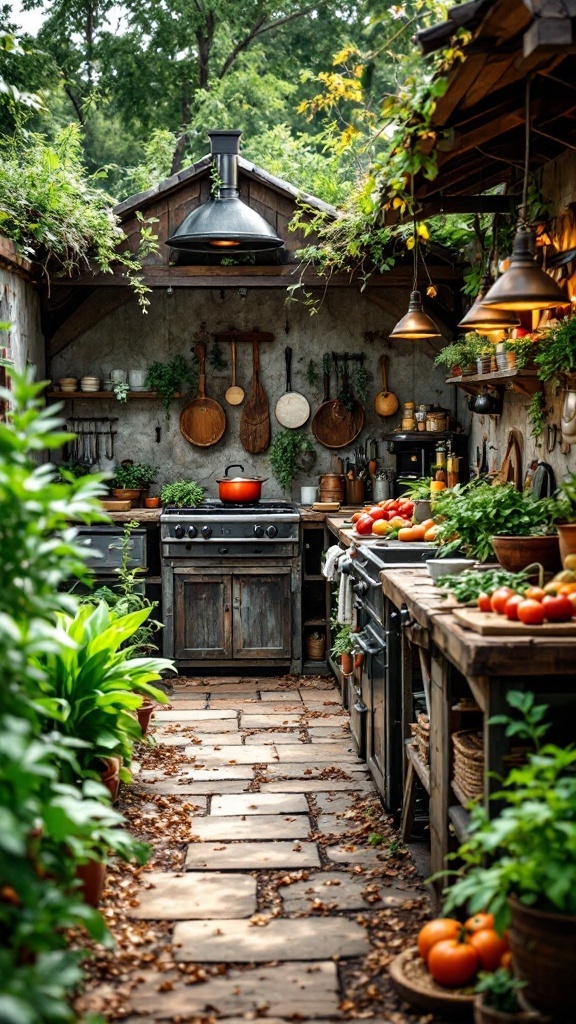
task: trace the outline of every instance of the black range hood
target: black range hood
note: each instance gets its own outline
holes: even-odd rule
[[[238,178],[238,163],[240,130],[228,131],[211,131],[207,133],[210,139],[211,153],[215,159],[219,182],[218,195],[187,215],[172,237],[165,243],[174,249],[201,253],[222,254],[240,252],[252,252],[278,249],[283,245],[283,241],[267,221],[239,199]]]

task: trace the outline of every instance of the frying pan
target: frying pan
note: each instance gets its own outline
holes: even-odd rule
[[[202,342],[197,342],[195,349],[199,364],[199,374],[198,395],[183,409],[180,419],[180,430],[184,437],[192,444],[202,447],[206,447],[216,444],[222,436],[226,427],[226,419],[225,412],[216,400],[207,397],[205,393],[205,368],[206,344]]]
[[[244,390],[236,384],[236,343],[235,339],[231,339],[231,346],[232,370],[232,381],[231,385],[227,390],[224,397],[228,404],[235,406],[241,404],[245,396]]]
[[[292,390],[291,377],[292,348],[288,346],[285,350],[286,378],[286,391],[277,402],[275,408],[276,420],[284,427],[294,429],[300,427],[307,421],[310,414],[310,405],[305,396]]]
[[[382,354],[379,361],[381,372],[383,389],[376,395],[374,403],[376,413],[383,417],[393,416],[397,411],[399,407],[399,401],[397,395],[388,390],[388,384],[387,375],[389,360],[388,355]]]
[[[240,424],[240,441],[245,450],[253,454],[264,451],[270,445],[270,422],[267,397],[259,378],[259,342],[255,333],[253,339],[253,374],[249,396],[243,408]]]
[[[330,398],[330,370],[323,374],[324,393],[323,401],[314,414],[311,425],[312,432],[317,441],[325,447],[337,449],[345,447],[354,441],[362,431],[365,420],[365,411],[358,401],[354,399],[352,411],[348,409],[342,401]]]

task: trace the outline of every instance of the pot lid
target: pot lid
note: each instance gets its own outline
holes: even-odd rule
[[[216,482],[219,484],[228,483],[262,483],[266,482],[268,478],[263,478],[255,477],[257,478],[242,476],[237,476],[233,478],[228,477],[220,478],[216,478]]]

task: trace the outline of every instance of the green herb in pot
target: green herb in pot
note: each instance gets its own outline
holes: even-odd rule
[[[481,593],[486,593],[490,594],[499,587],[507,586],[517,593],[523,593],[529,585],[527,572],[512,573],[502,569],[481,571],[467,571],[457,576],[448,575],[441,577],[436,581],[436,585],[451,592],[458,601],[464,604],[476,601]]]
[[[162,487],[160,494],[161,501],[164,506],[183,507],[195,507],[203,500],[205,492],[203,488],[193,481],[182,480],[167,484]]]

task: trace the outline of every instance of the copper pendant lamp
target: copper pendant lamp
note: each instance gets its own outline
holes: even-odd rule
[[[525,123],[525,157],[522,201],[509,267],[492,286],[482,300],[482,306],[507,310],[526,311],[538,309],[545,309],[567,304],[568,298],[555,281],[535,263],[535,235],[527,225],[527,198],[529,163],[530,119],[530,80],[526,84]]]
[[[408,310],[406,314],[395,326],[390,333],[389,337],[411,340],[418,340],[439,337],[441,333],[434,321],[424,312],[420,293],[417,286],[418,240],[415,214],[413,220],[413,288],[410,295]]]
[[[459,323],[458,327],[481,332],[492,332],[506,330],[520,325],[520,318],[512,311],[507,311],[494,306],[486,306],[483,300],[491,285],[491,278],[487,273],[483,278],[478,294],[473,304]]]

